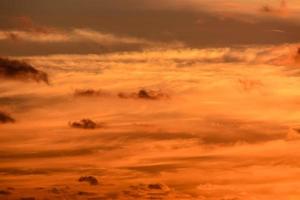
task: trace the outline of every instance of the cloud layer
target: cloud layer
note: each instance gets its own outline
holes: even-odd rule
[[[0,83],[0,110],[7,110],[17,119],[17,123],[1,126],[0,142],[2,149],[0,153],[0,174],[3,181],[0,191],[9,191],[10,195],[5,195],[6,199],[34,198],[67,199],[150,199],[225,200],[238,199],[249,200],[258,199],[267,200],[276,198],[280,200],[300,198],[298,178],[300,162],[297,153],[299,149],[299,97],[298,93],[299,73],[299,43],[277,45],[195,49],[187,48],[174,49],[169,48],[106,54],[30,56],[10,58],[11,62],[22,66],[18,60],[24,60],[32,66],[38,66],[40,71],[26,71],[26,77],[43,71],[51,76],[51,85],[14,81],[6,76]],[[24,80],[37,80],[32,77]]]

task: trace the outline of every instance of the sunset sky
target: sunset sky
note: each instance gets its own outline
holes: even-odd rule
[[[0,200],[275,200],[300,200],[300,84],[300,0],[294,0],[0,0]]]

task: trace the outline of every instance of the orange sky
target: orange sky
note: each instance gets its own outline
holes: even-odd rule
[[[300,3],[296,0],[277,1],[205,0],[163,0],[159,1],[137,0],[113,0],[109,1],[95,0],[69,0],[37,1],[0,0],[0,200],[84,200],[129,200],[134,199],[181,200],[296,200],[300,198],[299,185],[300,105],[299,87],[300,47]],[[91,182],[96,177],[97,182]]]

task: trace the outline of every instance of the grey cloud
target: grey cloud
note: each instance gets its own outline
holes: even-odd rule
[[[103,125],[99,123],[97,123],[90,119],[82,119],[82,120],[74,122],[71,122],[69,123],[70,127],[74,128],[87,129],[94,129],[103,127]]]
[[[149,90],[145,89],[141,89],[137,92],[129,93],[124,93],[122,92],[117,95],[121,98],[127,99],[126,98],[140,99],[151,100],[153,100],[166,99],[170,97],[166,94],[160,91]]]
[[[49,84],[48,75],[44,72],[38,70],[31,65],[23,61],[9,59],[7,58],[0,58],[0,77],[9,79],[22,80],[30,80],[38,82],[44,82],[48,84]]]
[[[98,185],[99,183],[96,177],[92,176],[82,176],[77,180],[80,182],[86,182],[90,184],[91,185]]]
[[[109,93],[105,91],[101,90],[87,89],[77,89],[76,91],[75,89],[74,96],[77,97],[94,97],[109,96]]]
[[[116,94],[113,93],[115,92],[104,91],[106,90],[84,89],[77,89],[76,91],[75,89],[74,96],[77,97],[113,97],[115,96],[122,99],[135,99],[154,100],[168,99],[170,98],[169,95],[164,92],[160,90],[140,89],[136,92],[119,92]]]

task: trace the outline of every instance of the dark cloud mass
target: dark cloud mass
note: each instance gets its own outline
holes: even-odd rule
[[[79,178],[78,181],[81,182],[86,182],[90,184],[91,185],[98,185],[99,183],[96,177],[92,176],[83,176]]]
[[[3,123],[11,123],[15,122],[15,119],[14,119],[9,115],[5,113],[0,111],[0,124]]]
[[[152,100],[156,100],[169,98],[170,97],[166,94],[160,91],[149,90],[143,89],[141,89],[137,92],[129,93],[125,93],[121,92],[117,95],[121,98],[130,98],[139,99]]]
[[[98,124],[90,119],[83,119],[77,122],[73,122],[69,123],[70,127],[74,128],[89,129],[95,129],[101,127],[101,126],[102,125]]]
[[[49,84],[48,75],[44,72],[38,70],[29,64],[23,61],[16,60],[5,58],[0,58],[0,77],[8,79],[21,80],[26,81],[30,80],[38,82],[44,82],[48,84]]]
[[[76,97],[117,97],[123,99],[138,99],[151,100],[155,100],[168,99],[169,97],[169,95],[159,90],[153,90],[145,89],[141,89],[136,92],[119,92],[116,94],[113,93],[115,92],[110,92],[103,90],[86,89],[83,89],[79,90],[75,90],[74,95]]]
[[[3,196],[7,195],[10,195],[12,193],[10,191],[6,190],[0,190],[0,198],[2,194]]]

